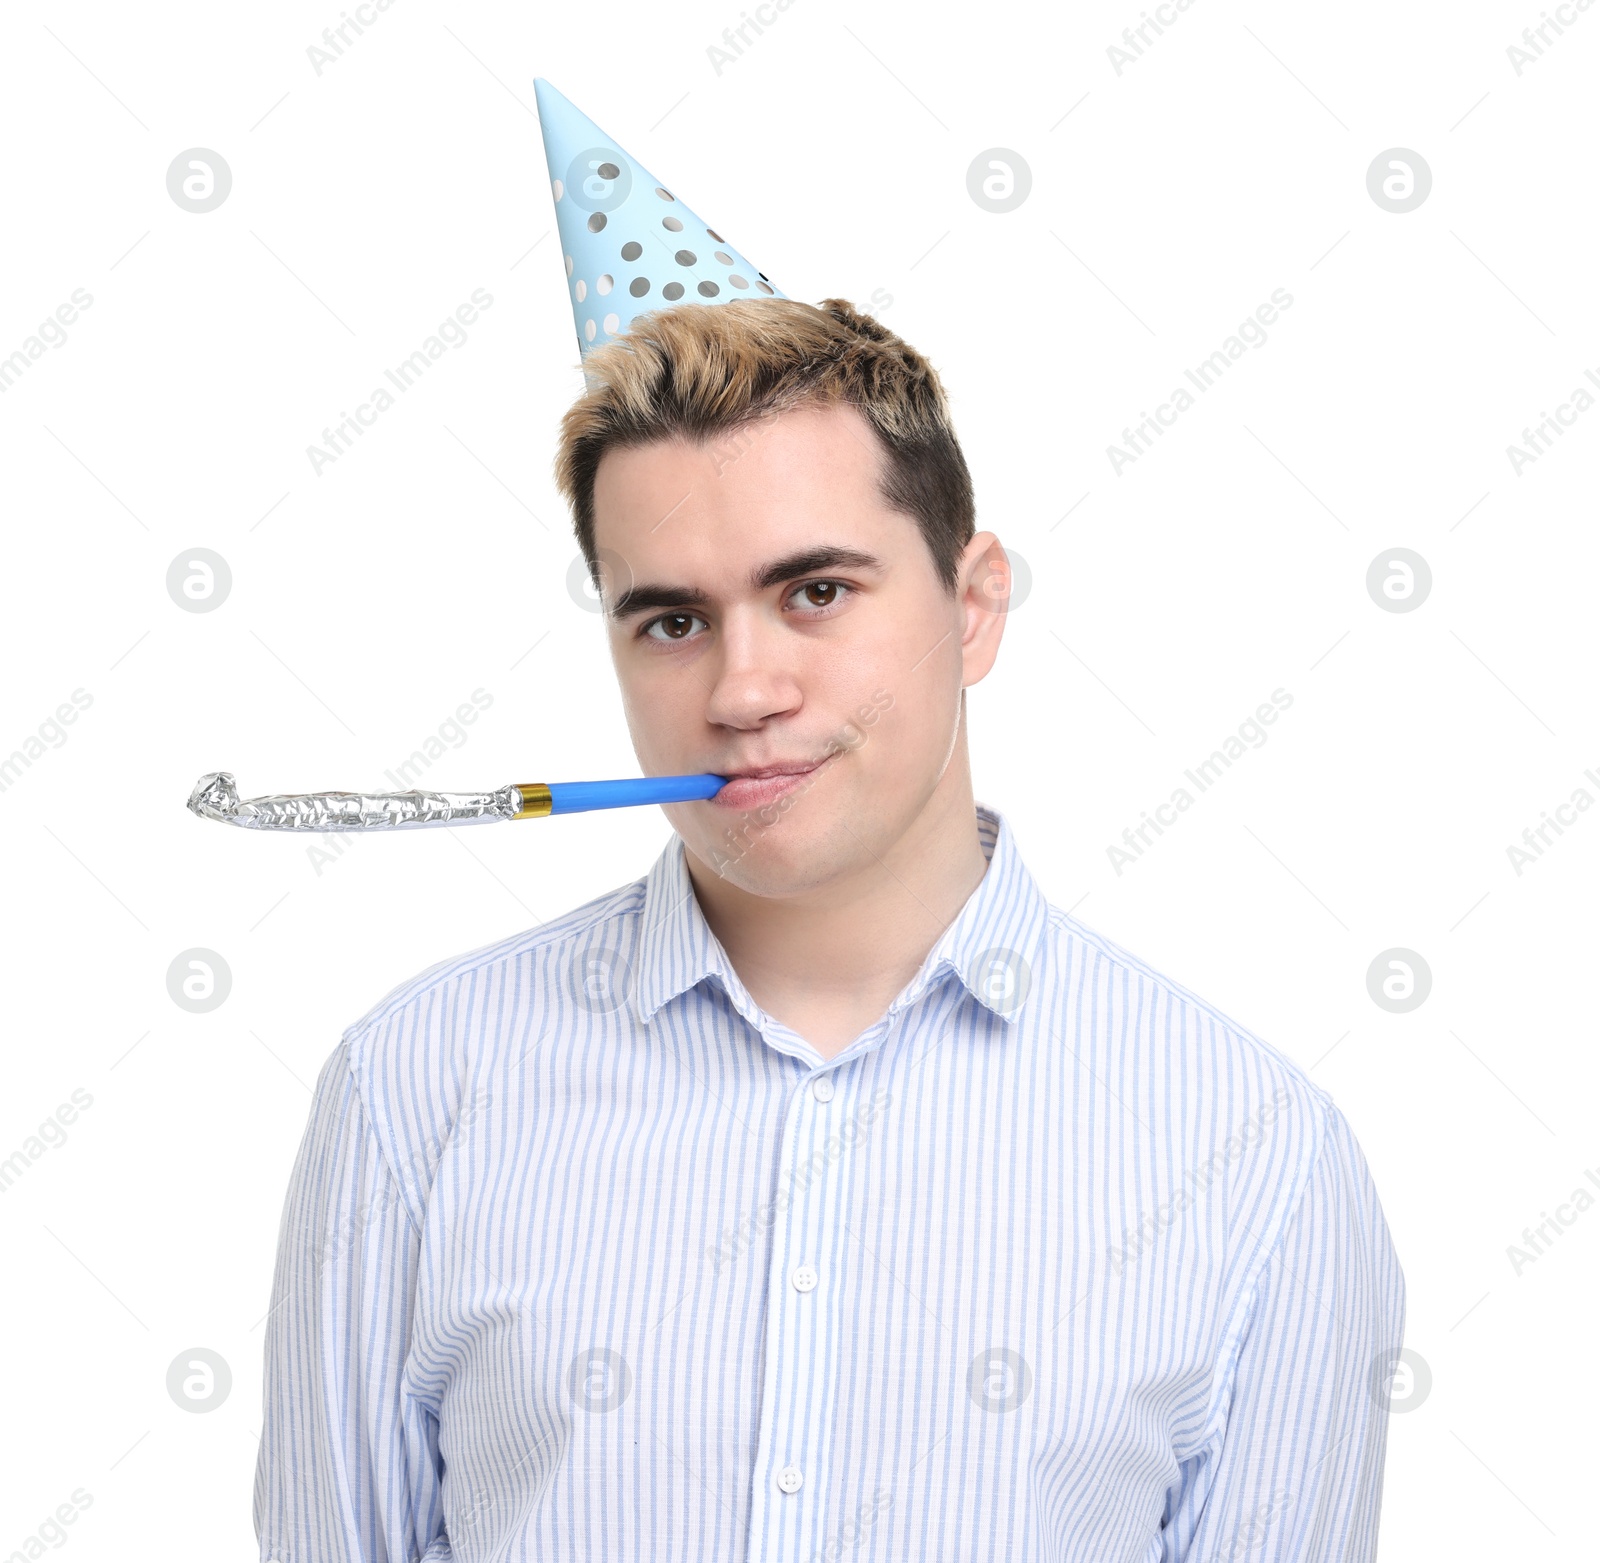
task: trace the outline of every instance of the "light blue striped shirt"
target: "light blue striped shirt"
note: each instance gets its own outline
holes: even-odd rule
[[[1343,1114],[1294,1062],[1043,899],[1000,815],[978,808],[986,876],[882,1018],[831,1061],[755,1005],[702,916],[675,834],[648,875],[550,924],[438,964],[395,990],[348,1030],[321,1072],[284,1210],[266,1344],[265,1412],[253,1509],[263,1558],[285,1563],[516,1563],[520,1560],[1051,1560],[1055,1563],[1362,1563],[1376,1548],[1391,1374],[1405,1321],[1403,1279],[1366,1163]]]

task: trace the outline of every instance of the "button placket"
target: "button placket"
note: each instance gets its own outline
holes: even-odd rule
[[[844,1168],[850,1144],[839,1136],[842,1103],[832,1105],[834,1095],[846,1095],[836,1070],[812,1078],[793,1092],[780,1151],[776,1191],[782,1210],[774,1224],[765,1326],[766,1360],[757,1455],[757,1473],[751,1516],[750,1555],[775,1563],[797,1563],[812,1556],[822,1543],[832,1411],[828,1396],[828,1365],[831,1357],[829,1288],[821,1284],[842,1248],[835,1238],[843,1217]]]

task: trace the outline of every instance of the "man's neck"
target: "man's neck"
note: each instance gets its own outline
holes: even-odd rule
[[[974,798],[964,750],[958,750],[929,803],[902,837],[855,874],[803,896],[779,899],[752,894],[713,872],[690,853],[686,861],[701,910],[744,985],[761,1008],[799,1034],[826,1059],[837,1055],[883,1014],[979,885],[988,866],[976,831]]]

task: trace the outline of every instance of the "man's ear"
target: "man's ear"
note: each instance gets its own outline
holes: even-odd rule
[[[1012,586],[1012,575],[1008,557],[994,532],[979,532],[965,548],[959,561],[956,588],[962,616],[963,689],[984,679],[994,664],[1002,637]]]

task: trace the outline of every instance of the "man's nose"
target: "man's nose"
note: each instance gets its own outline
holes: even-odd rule
[[[801,704],[800,686],[790,662],[786,636],[780,626],[766,622],[761,616],[734,612],[727,615],[721,629],[707,711],[709,722],[740,729],[756,728],[770,718],[794,713]]]

